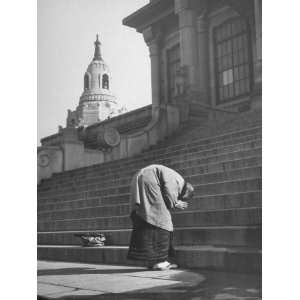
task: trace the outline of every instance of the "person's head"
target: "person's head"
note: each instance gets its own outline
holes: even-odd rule
[[[182,200],[186,201],[192,198],[194,193],[194,187],[189,182],[185,182],[181,193],[179,199]]]

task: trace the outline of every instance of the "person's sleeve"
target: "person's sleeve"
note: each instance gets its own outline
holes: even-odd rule
[[[166,205],[168,209],[172,209],[175,208],[178,201],[179,194],[184,183],[184,180],[180,174],[169,168],[165,167],[161,169],[162,189],[162,194]]]
[[[172,209],[175,208],[175,207],[178,202],[178,186],[176,181],[174,178],[170,178],[165,180],[164,181],[162,192],[163,198],[168,209]]]
[[[137,174],[135,174],[131,182],[130,192],[131,204],[134,208],[135,206],[140,204],[139,191],[138,178]]]

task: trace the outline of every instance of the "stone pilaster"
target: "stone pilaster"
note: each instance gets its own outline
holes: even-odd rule
[[[206,12],[205,10],[197,19],[198,46],[198,56],[199,78],[199,101],[204,104],[209,104],[209,68],[208,64],[209,60],[208,53],[208,28]]]
[[[160,34],[155,34],[152,27],[147,27],[143,32],[144,39],[149,49],[151,64],[151,78],[152,100],[152,112],[157,111],[157,109],[160,105],[160,50]]]
[[[255,25],[256,51],[254,66],[254,77],[255,89],[259,90],[261,89],[262,79],[262,1],[260,0],[254,0],[254,7]]]
[[[199,87],[198,86],[198,55],[196,24],[196,11],[190,7],[190,1],[186,0],[175,0],[175,12],[179,18],[180,49],[181,66],[187,68],[188,76],[187,80],[188,82],[188,87],[190,91],[197,91]]]

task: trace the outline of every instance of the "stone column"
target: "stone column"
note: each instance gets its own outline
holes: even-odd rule
[[[178,14],[179,20],[180,47],[180,52],[181,66],[187,68],[188,78],[187,77],[188,85],[188,89],[191,91],[197,91],[199,88],[197,83],[198,81],[198,73],[197,44],[196,19],[196,11],[191,9],[190,4],[188,0],[175,0],[175,13]]]
[[[207,22],[206,11],[204,11],[197,19],[198,46],[198,52],[199,74],[199,101],[204,104],[209,104],[209,68],[208,64],[209,60],[208,49],[208,26]]]
[[[254,6],[255,26],[256,50],[256,58],[254,64],[254,77],[255,88],[257,89],[261,89],[262,79],[262,1],[260,0],[254,0]]]
[[[159,44],[160,40],[160,35],[158,34],[155,35],[153,31],[152,27],[149,27],[143,31],[144,40],[149,48],[150,57],[151,63],[151,78],[152,100],[152,113],[157,112],[160,105],[160,60],[160,48]]]

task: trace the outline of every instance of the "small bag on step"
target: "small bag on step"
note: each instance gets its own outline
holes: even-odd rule
[[[106,239],[103,233],[78,233],[74,236],[81,238],[82,245],[85,247],[99,247],[104,246],[104,242]]]

